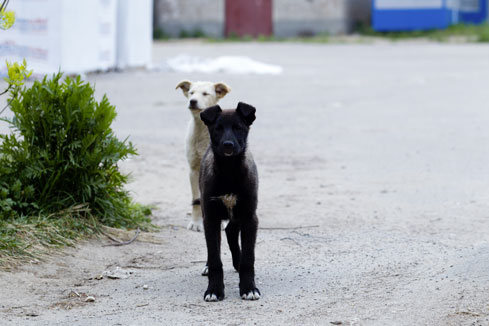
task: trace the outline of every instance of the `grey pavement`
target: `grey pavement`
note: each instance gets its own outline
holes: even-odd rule
[[[3,273],[0,280],[8,280],[23,296],[12,298],[0,293],[0,315],[12,325],[251,325],[489,325],[489,46],[476,44],[438,44],[418,42],[365,44],[221,43],[173,42],[154,44],[154,66],[181,53],[209,57],[224,55],[243,55],[285,67],[283,75],[188,74],[155,70],[88,75],[88,80],[96,83],[98,97],[105,92],[119,112],[114,128],[120,137],[129,136],[139,149],[140,156],[122,164],[124,170],[133,174],[130,188],[139,202],[156,205],[155,222],[163,228],[159,235],[166,241],[162,245],[139,243],[120,249],[108,249],[95,240],[69,250],[68,266],[63,266],[58,279],[47,280],[43,288],[52,292],[39,303],[40,293],[22,285],[22,277]],[[185,107],[185,98],[174,87],[181,79],[225,81],[233,90],[220,104],[231,109],[241,100],[257,107],[257,119],[250,132],[250,143],[260,174],[259,214],[260,222],[256,256],[257,281],[263,296],[258,302],[243,302],[238,295],[238,276],[232,271],[227,246],[223,244],[226,297],[221,303],[205,303],[202,298],[207,280],[199,275],[206,254],[203,234],[185,230],[190,210],[190,190],[183,148],[186,124],[190,116]],[[109,282],[83,281],[82,290],[98,295],[96,303],[77,306],[69,311],[53,304],[66,296],[65,288],[115,264],[135,269],[133,278]],[[57,264],[57,257],[44,264],[26,267],[20,274],[34,282]],[[24,302],[40,313],[38,317],[27,317],[11,307]],[[144,292],[137,285],[148,284],[150,289]]]

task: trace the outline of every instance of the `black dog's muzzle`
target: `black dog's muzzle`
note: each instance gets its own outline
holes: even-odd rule
[[[224,141],[222,145],[223,149],[223,152],[225,156],[232,156],[234,152],[234,147],[235,149],[234,143],[231,141]]]

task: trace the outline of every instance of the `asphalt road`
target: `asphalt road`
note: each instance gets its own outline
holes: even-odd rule
[[[435,44],[422,42],[359,44],[220,43],[171,42],[154,45],[155,66],[181,53],[201,56],[242,55],[284,67],[283,75],[188,74],[157,70],[88,75],[88,80],[96,83],[98,97],[105,93],[117,107],[118,117],[114,127],[120,137],[130,136],[141,155],[124,163],[121,167],[134,176],[130,188],[139,202],[156,205],[154,221],[163,228],[155,236],[165,243],[136,242],[126,247],[102,247],[106,240],[91,240],[43,263],[28,265],[13,273],[0,272],[0,318],[9,325],[306,325],[489,325],[489,46],[476,44]],[[260,223],[256,253],[257,284],[263,295],[258,302],[244,302],[238,296],[238,276],[233,271],[227,247],[223,245],[226,299],[219,303],[203,302],[206,279],[199,275],[205,256],[204,234],[188,231],[184,228],[190,218],[190,190],[183,147],[186,124],[190,117],[181,92],[173,89],[181,79],[224,81],[233,88],[220,105],[231,109],[241,100],[257,107],[257,117],[250,134],[250,145],[260,173],[259,215]],[[128,278],[94,280],[94,276],[118,266],[132,272]],[[70,294],[71,289],[94,296],[97,301],[86,303]]]

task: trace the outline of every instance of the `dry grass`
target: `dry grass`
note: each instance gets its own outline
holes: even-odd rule
[[[47,216],[24,217],[5,221],[0,221],[0,269],[5,270],[10,270],[23,263],[30,262],[37,262],[54,250],[66,246],[73,246],[80,239],[99,233],[101,227],[97,219],[90,214],[90,211],[86,205],[77,205],[61,212]]]

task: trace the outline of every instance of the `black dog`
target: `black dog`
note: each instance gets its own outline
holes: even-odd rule
[[[255,119],[255,108],[247,104],[239,102],[236,110],[222,110],[218,105],[208,108],[200,114],[202,120],[208,127],[211,139],[210,146],[203,158],[201,164],[199,181],[205,234],[208,254],[208,288],[205,292],[204,297],[205,301],[215,301],[224,299],[224,288],[222,263],[220,257],[221,231],[221,221],[229,219],[229,223],[226,228],[227,240],[232,254],[233,266],[239,272],[240,280],[240,295],[243,299],[256,300],[260,298],[260,291],[256,288],[254,278],[254,253],[258,224],[258,220],[256,215],[257,201],[258,179],[256,166],[251,155],[247,149],[247,138],[250,126]],[[241,231],[241,250],[237,240]]]

